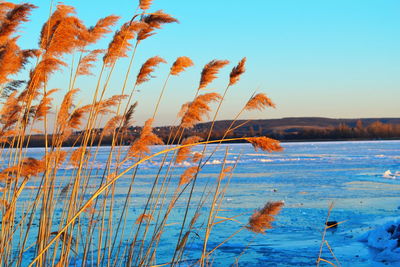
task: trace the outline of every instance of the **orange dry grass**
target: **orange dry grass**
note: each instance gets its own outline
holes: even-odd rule
[[[141,214],[137,219],[135,223],[135,224],[139,224],[144,220],[148,223],[152,220],[154,220],[153,216],[150,214]]]
[[[144,16],[142,20],[145,24],[146,23],[147,27],[143,27],[138,34],[137,39],[139,42],[155,34],[154,32],[156,29],[160,29],[163,24],[173,23],[177,23],[179,21],[170,15],[165,13],[161,10],[148,15]]]
[[[230,74],[230,77],[229,86],[231,86],[238,82],[240,78],[241,75],[245,72],[245,68],[246,58],[243,58],[238,64],[238,65],[233,68]]]
[[[252,97],[247,103],[245,107],[245,110],[249,111],[257,109],[258,110],[262,110],[266,108],[266,107],[270,107],[275,108],[275,104],[271,101],[271,99],[266,96],[267,95],[263,93],[259,93]]]
[[[139,8],[143,10],[146,10],[150,8],[153,0],[139,0]]]
[[[86,157],[90,157],[90,153],[87,149],[83,149],[83,147],[80,147],[76,149],[71,153],[70,160],[69,160],[71,165],[75,167],[77,167],[79,166],[82,154],[83,152],[85,158]]]
[[[151,77],[154,77],[151,75],[155,68],[156,67],[161,63],[167,63],[165,60],[160,57],[156,56],[149,58],[142,66],[137,76],[136,84],[139,85],[147,81],[149,81]]]
[[[178,57],[176,61],[173,64],[171,68],[170,73],[172,75],[178,75],[185,70],[185,69],[194,65],[192,61],[189,57],[181,56],[183,57]]]
[[[212,109],[208,106],[211,102],[215,102],[221,99],[221,96],[217,93],[208,93],[206,94],[200,95],[195,98],[194,101],[184,104],[181,109],[180,114],[182,116],[181,123],[181,127],[186,128],[190,128],[199,122],[203,121],[203,117]]]
[[[212,60],[212,61],[205,65],[205,66],[202,71],[201,76],[199,87],[199,89],[203,89],[215,79],[217,78],[216,74],[217,75],[220,69],[224,67],[225,65],[229,64],[229,60]]]
[[[265,137],[250,137],[245,139],[252,144],[256,151],[259,149],[270,152],[278,151],[282,151],[284,149],[280,146],[280,142],[277,140],[271,138]]]
[[[90,69],[94,67],[94,63],[97,61],[97,57],[102,53],[104,52],[104,50],[98,49],[92,51],[82,58],[79,64],[78,69],[76,75],[94,75],[92,74]]]
[[[193,179],[195,174],[197,173],[198,169],[197,165],[186,169],[184,173],[181,175],[179,183],[179,186],[181,186],[188,183]]]
[[[37,56],[37,50],[21,50],[19,46],[16,43],[19,37],[16,37],[9,40],[5,41],[5,43],[0,46],[0,85],[10,81],[8,76],[16,74],[27,64],[28,60],[32,57]]]
[[[131,50],[131,45],[129,41],[135,38],[137,33],[144,28],[148,27],[146,23],[139,22],[133,21],[135,22],[128,22],[122,25],[119,31],[116,32],[112,40],[109,44],[107,51],[104,57],[103,56],[103,61],[107,66],[111,66],[118,58],[123,57],[127,57],[127,52]]]
[[[191,150],[191,147],[183,147],[178,150],[176,158],[176,163],[181,163],[189,157],[189,154]],[[182,145],[184,145],[196,143],[202,140],[202,138],[198,136],[192,136],[187,138],[182,141]]]
[[[11,35],[15,33],[22,22],[28,21],[27,17],[29,16],[31,12],[36,6],[27,3],[16,5],[9,3],[1,3],[1,12],[5,15],[1,16],[0,35],[0,45],[4,43]],[[12,10],[5,11],[10,8]]]
[[[58,91],[58,89],[53,89],[46,92],[41,101],[35,108],[36,109],[34,117],[35,120],[39,121],[43,120],[45,116],[49,113],[52,107],[51,104],[54,98],[48,97],[52,94]]]
[[[128,152],[127,156],[128,158],[133,157],[140,157],[150,152],[149,146],[154,145],[159,145],[163,144],[163,141],[156,135],[152,132],[152,127],[153,119],[148,119],[145,123],[139,138],[135,141],[129,149]]]
[[[278,214],[285,203],[281,201],[278,202],[267,202],[265,206],[262,209],[258,210],[250,217],[248,229],[256,233],[265,233],[266,229],[271,229],[272,227],[271,223],[274,221],[274,216]]]

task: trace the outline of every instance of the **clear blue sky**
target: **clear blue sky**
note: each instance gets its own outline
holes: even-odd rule
[[[157,124],[168,124],[174,121],[181,104],[191,99],[197,87],[201,68],[213,58],[230,60],[231,64],[209,88],[222,92],[227,82],[230,69],[244,56],[248,57],[247,71],[237,85],[231,89],[219,119],[232,118],[256,88],[267,93],[277,105],[277,110],[247,114],[244,118],[275,118],[295,116],[319,116],[339,118],[368,117],[398,117],[400,113],[400,0],[258,0],[250,1],[228,0],[154,0],[153,10],[162,9],[180,19],[180,24],[167,25],[153,37],[143,42],[139,48],[135,67],[130,81],[132,85],[138,68],[149,57],[158,55],[166,59],[169,64],[159,68],[155,74],[157,78],[144,85],[137,97],[140,104],[135,119],[139,125],[152,114],[155,101],[170,64],[179,56],[190,56],[196,66],[171,81],[161,107],[162,111],[157,118]],[[95,24],[98,18],[113,14],[122,16],[121,23],[129,20],[137,6],[137,1],[131,0],[74,0],[64,0],[65,4],[75,6],[79,17],[89,26]],[[23,36],[20,43],[24,47],[36,47],[40,28],[48,16],[50,0],[31,1],[40,7],[33,12],[32,20],[21,29]],[[121,60],[111,83],[109,95],[119,93],[127,60]],[[83,103],[90,98],[94,88],[94,77],[79,80],[77,86],[83,91],[80,95]],[[57,74],[49,85],[65,90],[68,74]],[[105,48],[111,36],[99,44],[98,48]]]

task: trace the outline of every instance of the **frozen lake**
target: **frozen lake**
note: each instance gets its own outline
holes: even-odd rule
[[[200,174],[194,192],[193,205],[196,205],[206,185],[211,189],[210,182],[214,182],[219,173],[226,148],[228,147],[227,165],[232,166],[239,157],[238,165],[235,170],[219,216],[230,217],[242,214],[236,220],[245,224],[253,211],[269,201],[285,200],[285,206],[274,222],[274,228],[269,230],[264,234],[257,235],[246,230],[242,231],[218,249],[213,258],[215,266],[230,266],[240,254],[239,266],[313,266],[318,256],[321,237],[328,211],[329,202],[335,202],[329,219],[342,222],[336,229],[327,231],[326,238],[342,266],[400,266],[395,263],[374,262],[375,252],[357,240],[362,234],[388,221],[398,219],[400,210],[400,177],[393,179],[384,178],[383,174],[389,169],[393,174],[400,170],[400,141],[363,141],[361,142],[331,142],[283,143],[284,152],[274,153],[255,152],[250,144],[223,144]],[[127,223],[127,229],[137,227],[134,223],[144,206],[155,176],[159,168],[161,157],[140,165],[135,179]],[[169,219],[157,253],[157,264],[170,262],[179,232],[178,229],[183,217],[187,197],[187,193],[181,197]],[[204,209],[193,234],[190,235],[184,258],[189,260],[180,266],[189,266],[201,256],[203,230],[202,226],[208,214],[208,208]],[[213,248],[241,227],[238,222],[228,221],[213,227],[208,248]],[[116,186],[114,213],[121,211],[132,175],[128,174],[117,181]],[[107,158],[109,147],[101,147],[94,164],[99,172],[93,172],[91,185],[94,192],[99,180]],[[186,162],[175,167],[167,194],[172,194],[177,185],[180,174],[193,163]],[[60,179],[57,186],[60,188],[66,184],[69,176],[75,171],[71,166],[65,163],[59,173]],[[33,189],[24,192],[20,199],[19,205],[24,205],[32,196]],[[28,156],[39,158],[43,155],[43,149],[33,148],[28,151]],[[321,257],[336,263],[326,246]],[[27,263],[32,258],[33,248],[24,254]],[[60,203],[54,218],[58,220],[62,207]],[[39,182],[37,178],[27,185],[33,188]],[[154,152],[163,148],[155,146]],[[81,264],[77,255],[76,265]],[[129,242],[127,237],[120,242]],[[133,162],[127,162],[124,166],[129,166]],[[85,223],[85,213],[81,222]],[[210,145],[210,151],[216,146]],[[201,147],[192,150],[200,151]]]

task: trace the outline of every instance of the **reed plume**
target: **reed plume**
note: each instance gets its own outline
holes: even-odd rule
[[[23,69],[28,62],[30,58],[38,55],[36,50],[21,50],[17,44],[18,36],[7,41],[2,45],[0,45],[0,85],[10,81],[8,76],[16,74],[22,69]]]
[[[63,126],[61,125],[66,125],[68,120],[70,116],[69,110],[70,110],[73,104],[73,98],[75,95],[79,90],[80,89],[75,89],[68,91],[65,95],[62,102],[57,116],[57,121],[56,119],[57,125]]]
[[[192,161],[192,162],[196,163],[197,162],[203,157],[203,154],[198,152],[196,152],[193,154]]]
[[[156,56],[149,58],[142,66],[137,76],[136,83],[136,85],[139,85],[145,82],[150,80],[151,77],[155,77],[151,75],[155,68],[156,67],[161,63],[167,63],[165,60],[160,57]]]
[[[114,95],[114,96],[96,103],[95,105],[96,111],[98,114],[105,115],[109,113],[113,113],[113,112],[110,108],[115,106],[119,104],[120,102],[121,101],[127,97],[127,95]]]
[[[126,129],[133,123],[132,120],[133,115],[138,104],[138,102],[133,103],[135,104],[130,105],[129,109],[128,109],[123,118],[122,128],[125,129]]]
[[[10,5],[10,3],[1,3],[2,10],[7,10],[8,8],[12,8],[2,18],[0,28],[0,45],[6,42],[10,37],[10,36],[16,32],[21,23],[28,21],[28,17],[33,9],[37,6],[30,4],[26,3],[18,5]]]
[[[66,129],[70,128],[73,129],[79,129],[80,125],[81,126],[83,121],[82,120],[85,114],[89,112],[92,106],[90,105],[86,105],[79,108],[74,109],[72,113],[70,115],[66,125],[67,125]]]
[[[143,10],[151,9],[150,8],[153,0],[139,0],[139,8]]]
[[[230,74],[230,79],[229,86],[231,86],[238,82],[240,78],[240,76],[245,72],[245,68],[246,58],[245,56],[238,64],[238,65],[233,68]]]
[[[52,94],[58,91],[58,89],[51,89],[45,93],[41,101],[37,106],[35,111],[34,120],[40,121],[43,120],[46,115],[50,112],[51,108],[51,104],[54,98],[48,97]]]
[[[146,23],[133,21],[135,22],[128,22],[122,25],[120,29],[115,34],[112,40],[109,44],[107,51],[103,58],[103,61],[106,66],[111,66],[118,58],[123,57],[127,57],[127,52],[131,50],[131,45],[129,41],[135,38],[138,31],[148,26]]]
[[[0,121],[3,125],[2,128],[2,132],[8,130],[18,121],[20,114],[22,110],[22,106],[20,105],[18,100],[16,96],[17,92],[18,91],[14,91],[7,99],[3,105],[2,109],[0,111]]]
[[[282,208],[285,202],[281,201],[277,201],[279,202],[267,202],[265,206],[262,208],[258,210],[250,217],[249,222],[247,229],[248,229],[256,233],[265,233],[266,229],[271,229],[272,227],[271,223],[274,221],[274,216],[278,214]]]
[[[189,57],[183,56],[182,57],[178,57],[171,67],[170,74],[173,75],[178,75],[185,70],[185,69],[194,65],[192,61]]]
[[[103,128],[102,133],[103,136],[107,136],[113,134],[113,133],[120,124],[121,126],[122,119],[123,121],[123,116],[121,115],[117,115],[108,120],[108,121]]]
[[[202,71],[201,76],[199,87],[198,90],[203,89],[215,79],[217,78],[217,75],[221,68],[222,68],[230,62],[227,60],[213,60],[211,61],[205,65]]]
[[[0,172],[0,179],[3,180],[10,180],[12,176],[15,176],[19,174],[20,176],[29,178],[29,177],[33,176],[37,176],[37,175],[45,170],[44,162],[31,157],[29,157],[21,160],[20,165],[9,167]]]
[[[140,135],[133,143],[129,149],[127,155],[128,158],[135,157],[137,158],[149,153],[150,153],[150,151],[149,146],[154,145],[159,145],[163,144],[163,142],[158,136],[153,133],[152,128],[153,119],[148,119],[145,123]]]
[[[165,13],[161,10],[160,10],[148,15],[144,16],[142,20],[143,22],[147,24],[147,27],[145,27],[139,31],[137,38],[138,42],[139,42],[155,34],[155,29],[161,29],[162,24],[176,23],[179,21],[170,15]]]
[[[188,158],[191,151],[191,147],[189,146],[185,147],[183,147],[178,150],[176,158],[176,163],[181,163]],[[194,144],[202,140],[202,138],[198,136],[192,136],[187,138],[182,141],[182,145]]]
[[[181,123],[181,127],[186,128],[190,128],[203,120],[203,116],[207,115],[207,112],[211,111],[211,108],[209,106],[210,103],[220,100],[221,96],[217,93],[208,93],[206,94],[200,95],[195,98],[194,101],[184,104],[181,109],[180,114],[182,116]]]
[[[258,93],[260,94],[257,94],[250,99],[245,106],[245,110],[249,111],[257,109],[258,110],[262,110],[268,107],[276,108],[275,107],[275,105],[270,98],[267,97],[266,94],[262,93]]]
[[[82,148],[84,147],[80,147],[76,149],[75,149],[71,154],[69,161],[72,166],[76,168],[77,167],[79,166],[82,154],[85,156],[83,157],[90,157],[90,152],[86,149]]]
[[[257,152],[258,148],[259,149],[270,152],[278,151],[282,151],[284,149],[280,146],[280,142],[277,140],[266,137],[248,137],[250,138],[245,138],[245,140],[251,143]]]
[[[27,88],[20,94],[19,99],[26,102],[28,97],[34,100],[38,95],[37,90],[43,86],[49,79],[50,75],[57,71],[62,67],[68,65],[61,60],[54,57],[46,57],[41,60],[38,64],[30,73],[30,77]]]
[[[58,169],[63,163],[66,159],[68,153],[66,151],[62,150],[55,150],[47,153],[41,160],[43,167],[47,161],[51,169]]]
[[[9,10],[14,8],[16,4],[10,2],[6,2],[4,1],[0,3],[0,23],[2,23],[6,18],[5,19],[6,14]]]
[[[190,182],[194,177],[198,170],[198,167],[196,166],[191,167],[187,168],[181,176],[180,178],[179,185],[180,186],[184,185]]]
[[[12,93],[18,90],[24,85],[26,85],[27,81],[25,80],[11,80],[11,81],[4,85],[3,91],[0,96],[0,98],[7,97]]]
[[[96,62],[99,55],[105,51],[101,49],[95,49],[90,52],[85,56],[82,58],[79,64],[76,74],[77,76],[82,75],[93,75],[92,71],[91,73],[91,68],[93,68],[95,62]]]
[[[229,167],[224,168],[221,173],[219,178],[222,180],[224,178],[231,173],[232,173],[232,172],[234,168],[231,166],[227,166]]]
[[[95,26],[90,27],[87,31],[82,33],[81,35],[81,39],[83,39],[83,45],[86,46],[86,45],[95,43],[109,33],[112,32],[111,27],[112,27],[117,23],[120,18],[119,16],[118,16],[111,15],[104,18],[99,19]]]
[[[58,5],[56,10],[45,24],[43,25],[39,44],[41,49],[46,51],[45,57],[59,57],[64,54],[73,52],[75,48],[82,46],[81,36],[87,30],[82,21],[71,14],[75,14],[75,11],[73,7],[64,5]]]
[[[135,224],[141,224],[143,220],[147,222],[148,223],[153,220],[154,220],[153,216],[150,214],[146,214],[144,213],[140,215],[135,222]]]

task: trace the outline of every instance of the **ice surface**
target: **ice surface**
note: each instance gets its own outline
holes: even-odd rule
[[[235,144],[223,145],[200,174],[197,184],[199,188],[218,176],[225,149],[229,146],[228,165],[232,166],[236,159],[240,158],[219,216],[228,217],[245,214],[235,219],[243,223],[247,223],[249,214],[269,200],[284,200],[286,204],[274,223],[274,228],[269,230],[265,235],[256,235],[244,230],[215,252],[214,259],[215,266],[230,266],[244,249],[248,246],[244,254],[240,257],[239,266],[314,266],[318,255],[321,236],[328,211],[328,206],[331,201],[336,202],[329,219],[342,222],[336,229],[328,231],[326,238],[342,266],[389,266],[396,266],[399,255],[393,236],[388,234],[386,221],[396,221],[392,218],[398,216],[400,203],[400,179],[383,179],[381,174],[390,169],[397,177],[400,166],[400,141],[374,141],[372,142],[339,142],[283,143],[284,151],[272,154],[255,152],[249,144]],[[158,157],[142,165],[138,171],[128,221],[129,227],[135,227],[134,221],[142,211],[162,158]],[[161,264],[171,261],[171,251],[176,246],[179,224],[183,216],[187,195],[182,195],[182,201],[177,203],[161,242],[162,246],[157,251],[157,263]],[[240,227],[239,223],[229,221],[215,226],[211,234],[208,250],[223,241]],[[116,182],[115,204],[115,213],[121,210],[131,177],[129,173]],[[189,239],[186,259],[198,259],[202,248],[200,238],[194,234]],[[187,162],[177,166],[170,183],[170,192],[174,191],[179,180],[179,176],[191,163]],[[39,184],[38,179],[32,179],[28,184],[32,189],[21,194],[18,205],[24,205],[33,196],[32,192]],[[104,168],[109,148],[103,146],[93,164],[100,171]],[[60,178],[57,188],[61,188],[67,184],[66,178],[75,170],[66,163],[59,172]],[[40,158],[43,154],[43,149],[28,149],[27,157]],[[205,208],[195,230],[196,234],[203,235],[201,224],[208,213]],[[100,179],[100,174],[94,174],[88,194],[92,193]],[[335,262],[328,249],[324,247],[322,257],[330,261]],[[28,264],[35,249],[23,253]],[[202,190],[195,190],[194,201],[199,201]],[[62,205],[59,206],[54,218],[58,220],[61,216]],[[126,162],[122,168],[130,166],[133,162]],[[164,147],[160,146],[152,149],[157,152]],[[209,145],[210,153],[216,146]],[[27,241],[28,245],[34,243],[33,239]],[[364,242],[358,242],[360,235]],[[193,149],[198,152],[202,147]],[[75,261],[79,264],[79,256]]]

